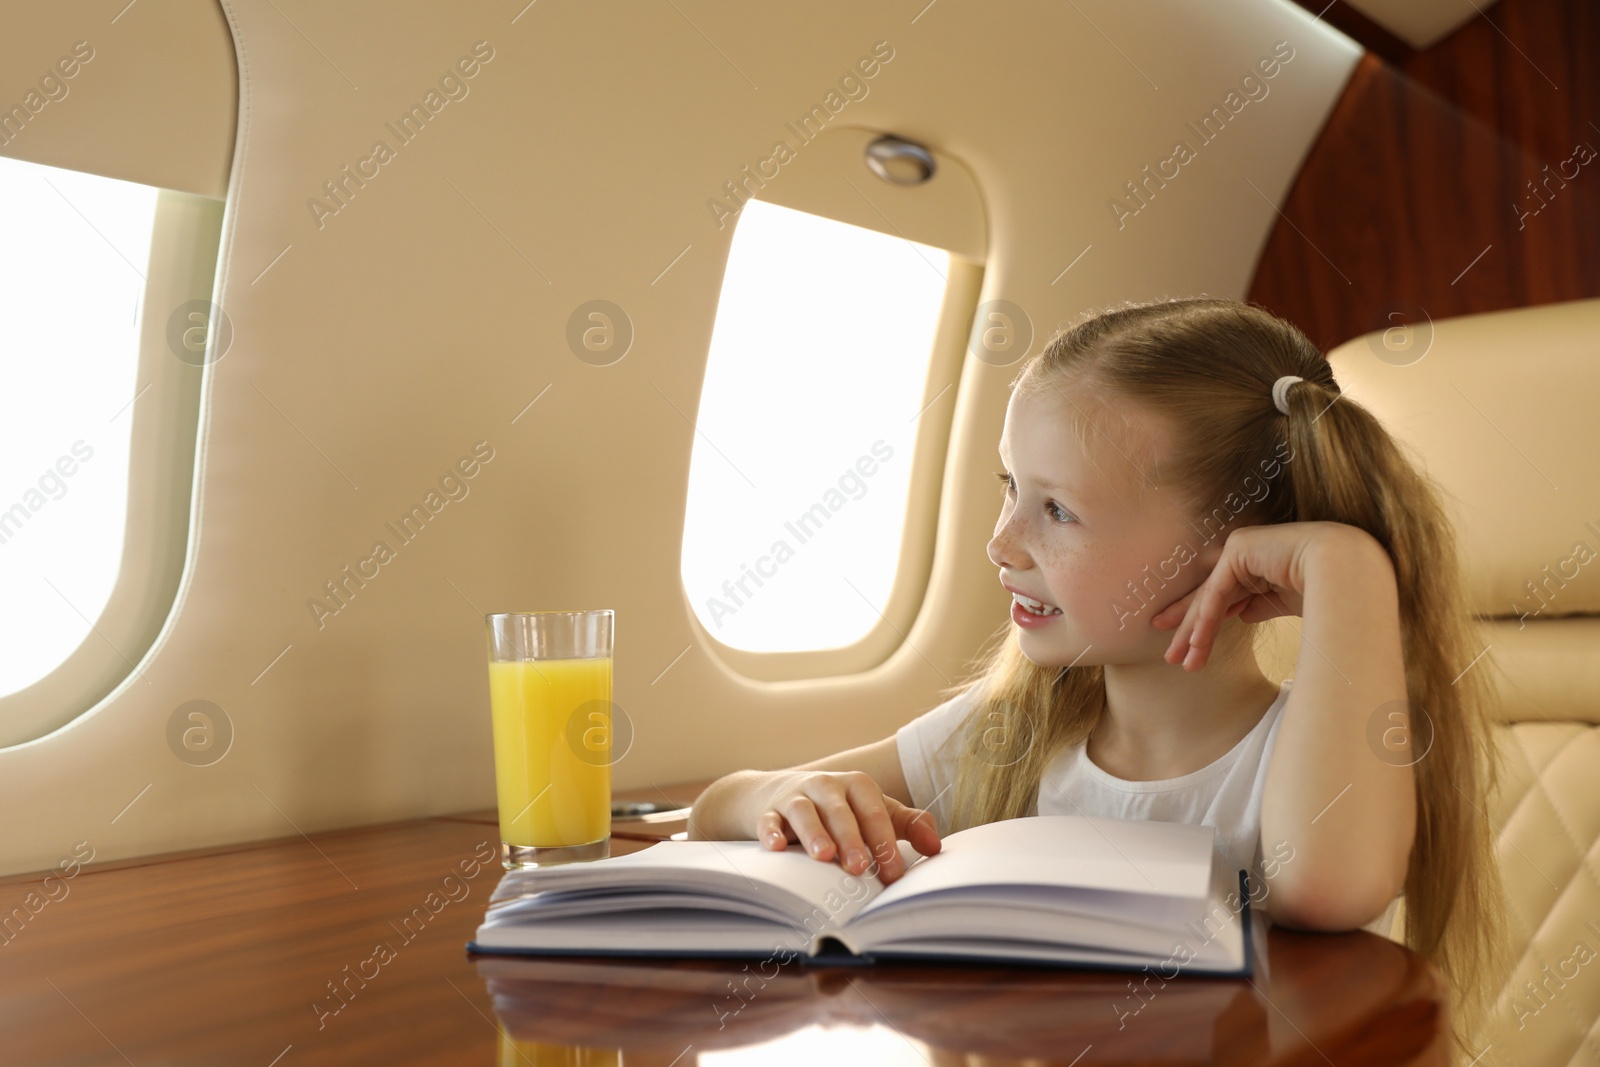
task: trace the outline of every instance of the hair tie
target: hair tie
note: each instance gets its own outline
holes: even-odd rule
[[[1291,385],[1304,380],[1301,376],[1286,375],[1277,379],[1272,388],[1272,398],[1277,410],[1286,415],[1290,413],[1287,405],[1287,391]]]

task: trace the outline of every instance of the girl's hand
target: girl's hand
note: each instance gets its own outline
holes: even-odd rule
[[[896,841],[904,837],[922,855],[935,855],[941,848],[933,817],[925,810],[910,807],[884,794],[871,776],[858,771],[800,771],[785,775],[768,797],[768,809],[756,819],[756,837],[766,849],[784,850],[791,841],[799,842],[813,858],[826,862],[838,858],[846,871],[859,875],[874,869],[885,886],[906,873]]]
[[[1229,532],[1217,563],[1199,586],[1152,617],[1152,625],[1160,629],[1177,627],[1164,659],[1172,664],[1181,661],[1186,670],[1199,670],[1204,666],[1223,620],[1236,616],[1251,624],[1301,612],[1304,594],[1304,561],[1309,548],[1323,539],[1353,537],[1376,542],[1365,530],[1347,524],[1331,522],[1298,522],[1239,527]]]

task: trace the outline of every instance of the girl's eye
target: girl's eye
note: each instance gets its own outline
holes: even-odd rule
[[[1055,501],[1047,501],[1047,507],[1056,521],[1064,524],[1077,521],[1074,517],[1063,509]],[[1007,496],[1014,490],[1014,485],[1011,475],[1005,471],[995,473],[1000,482],[1004,485]]]

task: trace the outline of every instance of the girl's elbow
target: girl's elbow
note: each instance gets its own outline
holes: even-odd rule
[[[1326,899],[1298,900],[1280,899],[1269,912],[1275,924],[1295,929],[1319,932],[1344,932],[1359,929],[1377,918],[1382,912],[1381,908],[1369,912],[1364,905],[1359,906],[1346,897],[1331,897]]]
[[[1268,914],[1276,924],[1309,931],[1338,932],[1357,930],[1378,919],[1401,888],[1380,877],[1362,886],[1335,879],[1307,880],[1274,890],[1274,898],[1268,901]]]

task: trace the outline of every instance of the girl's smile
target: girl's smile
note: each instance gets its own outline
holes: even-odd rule
[[[1060,608],[1027,596],[1011,586],[1007,585],[1008,590],[1013,593],[1012,618],[1019,626],[1030,627],[1046,625],[1053,619],[1060,616],[1062,612]]]
[[[1061,615],[1060,609],[1056,609],[1050,614],[1044,615],[1036,614],[1014,599],[1011,612],[1012,619],[1020,626],[1027,628],[1045,627]]]

